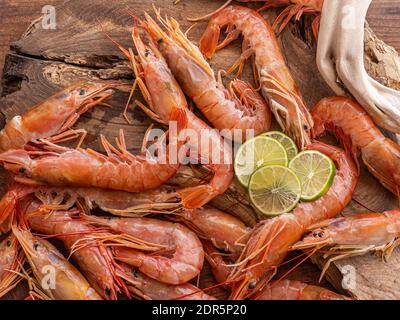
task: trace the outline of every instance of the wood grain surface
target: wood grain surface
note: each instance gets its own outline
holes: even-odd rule
[[[162,8],[163,13],[175,17],[181,24],[184,30],[190,26],[185,17],[204,14],[218,7],[224,1],[204,0],[195,1],[185,0],[177,6],[171,6],[172,1],[146,1],[124,0],[116,2],[101,0],[87,2],[72,0],[57,7],[57,30],[42,30],[39,21],[32,25],[20,40],[13,43],[11,53],[7,56],[4,69],[2,98],[0,102],[1,118],[0,125],[15,115],[20,114],[39,101],[43,100],[59,88],[79,79],[133,79],[126,61],[111,42],[106,39],[98,21],[100,21],[104,30],[123,45],[131,46],[130,35],[131,19],[121,10],[128,6],[140,15],[144,10],[151,11],[151,2]],[[350,259],[334,264],[328,273],[328,279],[338,291],[344,291],[356,298],[369,299],[400,298],[400,286],[396,264],[400,257],[400,253],[396,250],[390,263],[383,263],[380,258],[370,255]],[[298,82],[307,104],[311,106],[322,98],[333,94],[325,84],[318,73],[315,63],[315,42],[298,30],[298,26],[291,25],[279,38],[279,40],[291,71]],[[122,93],[116,95],[110,102],[115,106],[112,110],[98,108],[82,116],[76,126],[86,129],[89,133],[85,145],[101,151],[98,138],[100,132],[110,138],[116,137],[119,128],[125,129],[128,148],[134,152],[139,149],[144,132],[151,122],[139,109],[129,114],[134,125],[128,125],[120,115],[127,97]],[[361,177],[352,202],[346,209],[344,214],[353,214],[368,209],[379,211],[393,208],[398,205],[394,197],[381,186],[362,166]],[[396,35],[400,29],[398,8],[400,1],[382,1],[374,1],[369,14],[369,23],[379,36],[400,50],[400,42]],[[234,183],[228,193],[212,202],[215,206],[242,217],[250,225],[254,224],[256,217],[240,187]],[[382,56],[376,56],[376,41],[372,39],[369,58],[370,63],[369,68],[376,71],[375,78],[382,75],[383,83],[388,77],[385,59],[398,63],[398,57],[392,54],[388,56],[384,46],[378,48]],[[240,41],[236,42],[220,52],[211,62],[214,69],[225,69],[232,64],[239,54]],[[290,277],[313,283],[317,282],[319,271],[308,261]],[[341,267],[351,265],[356,271],[356,283],[354,287],[343,289]],[[206,23],[201,23],[190,32],[190,39],[197,43]],[[174,181],[181,185],[185,183],[185,176],[194,174],[182,171]],[[40,9],[41,1],[22,2],[28,7]],[[250,68],[246,68],[244,75],[245,80],[252,81]],[[391,82],[400,82],[400,77],[392,76]],[[5,1],[10,9],[15,1]],[[266,17],[271,20],[274,14],[270,12]],[[314,263],[321,264],[321,260],[314,259]],[[9,30],[10,39],[14,34]],[[326,281],[323,285],[329,287]]]
[[[48,5],[52,5],[56,6],[65,2],[67,0],[0,0],[0,79],[2,76],[2,72],[4,63],[4,59],[9,50],[10,44],[20,38],[22,34],[32,22],[34,20],[40,17],[43,6]],[[368,20],[372,28],[380,39],[393,46],[396,50],[400,51],[400,38],[398,35],[400,32],[400,0],[374,0],[369,10],[368,16]],[[172,5],[173,0],[165,0],[167,5],[169,1]],[[187,1],[197,1],[195,0],[184,0]]]

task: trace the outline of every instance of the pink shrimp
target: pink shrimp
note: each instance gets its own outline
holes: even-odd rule
[[[321,274],[321,279],[332,262],[338,260],[348,257],[364,254],[371,251],[382,251],[384,259],[388,259],[393,251],[400,243],[399,239],[400,233],[400,210],[392,210],[381,213],[366,213],[326,220],[312,225],[308,228],[310,232],[305,238],[294,245],[292,249],[304,249],[309,248],[320,249],[324,247],[329,248],[324,256],[328,259],[325,264]]]
[[[318,32],[320,19],[320,15],[322,10],[324,0],[240,0],[240,2],[264,2],[264,4],[258,11],[266,10],[271,8],[282,7],[286,7],[278,16],[274,22],[273,27],[274,29],[279,26],[278,32],[280,33],[287,25],[294,16],[298,22],[303,14],[311,14],[316,16],[313,21],[312,28],[315,38],[318,38]]]
[[[87,222],[104,227],[108,227],[115,232],[129,235],[144,241],[166,246],[165,254],[157,252],[150,254],[130,248],[118,247],[114,248],[115,255],[115,259],[136,267],[143,273],[152,278],[164,283],[176,285],[185,283],[197,276],[200,272],[203,266],[204,254],[200,241],[196,235],[187,228],[180,224],[149,218],[105,218],[94,216],[84,216],[82,219]]]
[[[173,187],[165,185],[156,189],[152,189],[148,191],[137,193],[131,193],[123,191],[95,188],[71,188],[43,186],[39,186],[35,191],[35,196],[43,202],[41,209],[48,210],[69,210],[81,200],[82,200],[89,210],[97,207],[104,211],[117,215],[123,216],[128,213],[136,213],[144,214],[162,212],[165,210],[173,210],[179,207],[178,195]]]
[[[164,183],[176,173],[179,167],[178,159],[173,159],[173,153],[169,150],[178,150],[179,144],[177,137],[173,137],[160,159],[156,159],[141,155],[135,156],[127,151],[122,131],[118,142],[120,151],[116,149],[102,136],[102,143],[107,152],[107,157],[90,149],[72,149],[55,145],[48,142],[44,143],[47,151],[10,150],[0,154],[0,161],[6,169],[23,178],[29,178],[35,182],[57,186],[96,187],[134,192],[139,192],[155,188]],[[175,109],[174,117],[178,124],[178,133],[183,130],[186,122],[186,116],[183,110]],[[22,178],[21,183],[27,180]]]
[[[382,185],[396,195],[400,195],[400,146],[388,138],[386,138],[376,126],[371,118],[358,103],[350,98],[342,97],[329,97],[321,100],[312,110],[312,114],[315,122],[314,133],[315,136],[320,136],[325,133],[325,130],[332,132],[347,146],[349,140],[355,156],[360,152],[362,160],[365,164],[370,172],[380,181]]]
[[[350,300],[350,298],[344,296],[336,293],[324,288],[317,286],[307,284],[299,281],[291,280],[279,280],[266,286],[264,290],[252,298],[255,300]]]
[[[107,248],[93,239],[89,245],[72,252],[72,257],[78,264],[91,286],[105,299],[117,300],[117,293],[124,289],[122,282],[116,275],[115,264],[113,260],[111,251]],[[74,219],[68,211],[56,211],[48,213],[39,211],[40,203],[36,201],[30,201],[26,212],[26,219],[30,227],[37,231],[57,238],[61,240],[69,252],[71,252],[76,242],[86,235],[95,233],[97,229],[77,219]]]
[[[300,240],[308,227],[322,220],[336,216],[345,208],[350,201],[358,180],[358,171],[350,155],[335,147],[320,143],[314,143],[308,148],[322,152],[334,160],[337,166],[337,171],[332,185],[327,193],[316,201],[300,203],[291,213],[284,214],[278,217],[262,221],[253,230],[247,243],[228,280],[232,285],[231,299],[243,299],[261,291],[274,275],[278,266],[286,256],[293,244]]]
[[[167,28],[169,35],[164,32],[150,16],[146,14],[146,21],[141,24],[149,32],[167,62],[170,69],[185,93],[190,97],[205,116],[224,136],[242,143],[251,132],[255,135],[268,130],[271,124],[271,113],[267,104],[258,92],[246,83],[240,80],[233,80],[226,89],[220,79],[216,79],[214,72],[202,56],[198,48],[189,41],[180,29],[178,22],[173,19],[162,19],[158,12],[158,20]]]
[[[20,270],[23,263],[23,259],[19,253],[19,245],[17,239],[12,232],[9,235],[0,242],[0,298],[16,287],[19,282],[19,278],[18,273]]]
[[[270,26],[260,14],[248,8],[240,6],[230,6],[221,10],[212,17],[200,41],[200,49],[207,58],[211,58],[216,51],[226,46],[234,40],[241,34],[243,35],[246,49],[231,70],[243,64],[245,60],[254,54],[254,65],[263,95],[269,104],[281,128],[293,138],[301,149],[310,143],[310,136],[313,125],[313,120],[307,109],[297,84],[289,71],[275,35]],[[218,44],[221,28],[228,26],[228,35],[222,43]]]
[[[14,183],[9,188],[9,190],[0,201],[0,232],[7,233],[11,228],[11,224],[16,205],[19,200],[30,194],[35,194],[36,197],[42,201],[41,209],[46,210],[68,210],[82,201],[87,207],[90,210],[95,207],[114,214],[123,216],[129,213],[147,214],[160,212],[171,211],[180,207],[179,197],[174,187],[168,186],[160,186],[159,188],[139,193],[132,193],[121,191],[97,188],[75,188],[55,187],[42,185],[38,186],[30,186]]]
[[[54,287],[50,286],[46,288],[42,286],[47,296],[53,299],[68,300],[101,300],[101,298],[74,266],[72,266],[62,254],[51,244],[45,240],[35,236],[25,227],[20,227],[13,225],[12,230],[21,245],[35,276],[40,284],[44,283],[44,277],[52,270],[48,268],[54,268],[55,283]]]
[[[111,88],[123,85],[121,82],[78,82],[58,92],[52,96],[36,105],[21,116],[16,116],[6,124],[0,133],[0,153],[12,149],[18,149],[22,148],[29,142],[51,137],[58,134],[61,134],[72,127],[74,123],[78,120],[79,116],[97,105],[107,105],[103,102],[113,94]]]
[[[120,277],[126,280],[130,292],[135,295],[146,300],[177,300],[175,299],[184,300],[215,300],[215,298],[205,293],[204,291],[189,283],[186,283],[178,285],[171,285],[163,283],[148,277],[136,269],[125,265],[123,267],[124,271],[123,273],[119,273]]]
[[[139,21],[136,17],[132,34],[133,40],[139,56],[135,58],[131,52],[118,45],[121,51],[129,58],[136,77],[136,81],[148,105],[148,108],[139,103],[143,110],[155,120],[164,122],[170,120],[171,110],[175,107],[185,111],[187,121],[186,122],[185,132],[190,134],[190,156],[195,157],[196,162],[206,166],[214,173],[210,183],[188,188],[177,191],[185,208],[197,208],[204,205],[218,195],[224,193],[230,185],[233,179],[232,152],[230,147],[222,140],[221,136],[202,121],[187,108],[187,102],[183,93],[154,42],[148,33],[138,26]]]

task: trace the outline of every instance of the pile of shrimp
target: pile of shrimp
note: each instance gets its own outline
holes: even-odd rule
[[[133,83],[118,81],[91,81],[75,83],[11,119],[0,132],[0,163],[8,172],[7,191],[0,202],[0,299],[24,282],[28,284],[26,299],[99,300],[114,300],[124,297],[135,299],[183,299],[212,300],[221,298],[265,300],[345,300],[350,298],[316,285],[276,276],[291,250],[305,250],[306,259],[322,248],[327,259],[321,278],[334,260],[380,250],[387,259],[400,241],[400,210],[360,214],[348,217],[337,217],[350,203],[359,178],[359,160],[363,163],[382,185],[398,197],[400,189],[400,146],[384,136],[361,106],[350,97],[327,97],[309,110],[287,65],[272,26],[255,10],[228,3],[203,19],[210,19],[198,46],[188,40],[175,19],[163,16],[156,9],[154,18],[146,12],[142,20],[127,10],[133,19],[132,48],[126,48],[107,36],[127,59],[135,79]],[[209,202],[225,193],[233,182],[233,149],[224,139],[242,143],[247,137],[246,129],[258,134],[270,129],[272,114],[285,133],[291,136],[301,150],[316,150],[330,157],[336,165],[336,174],[329,192],[314,202],[303,202],[290,212],[273,218],[259,220],[250,227],[237,217],[212,207]],[[100,106],[109,106],[108,99],[118,91],[131,92],[123,114],[126,118],[133,93],[138,88],[145,102],[134,101],[152,121],[171,130],[152,145],[165,159],[148,157],[145,140],[140,154],[135,155],[128,151],[123,131],[119,132],[115,145],[101,135],[100,140],[105,153],[83,147],[86,131],[75,127],[82,114]],[[239,69],[239,76],[246,60],[253,57],[256,88],[238,78],[225,85],[220,72],[216,74],[207,61],[228,44],[243,35],[243,53],[231,69]],[[184,158],[169,151],[187,145],[191,147],[190,157],[211,173],[202,183],[179,187],[169,183],[184,162]],[[265,0],[264,10],[274,7],[286,6],[274,25],[284,27],[292,17],[298,18],[304,13],[319,15],[323,1]],[[181,137],[186,128],[195,133],[195,139],[208,139],[212,145],[198,145]],[[316,139],[328,132],[335,136],[341,146],[332,146]],[[208,287],[201,282],[208,269],[216,281]],[[64,146],[63,141],[79,140],[75,148]],[[226,26],[227,37],[219,44],[219,35]],[[54,238],[63,245],[54,247]],[[215,155],[227,161],[214,161]],[[194,105],[202,115],[193,112]],[[174,132],[172,122],[177,124]]]

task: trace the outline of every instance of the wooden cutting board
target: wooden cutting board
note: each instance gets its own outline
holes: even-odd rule
[[[73,0],[57,7],[56,30],[44,30],[41,26],[41,19],[34,21],[21,39],[12,45],[12,52],[7,56],[3,76],[3,90],[0,102],[0,126],[4,125],[5,121],[23,112],[67,84],[80,79],[133,79],[132,74],[126,61],[112,43],[104,37],[100,23],[109,35],[126,47],[132,46],[130,35],[132,20],[123,10],[128,7],[140,16],[145,11],[152,12],[151,3],[162,9],[163,13],[173,17],[181,23],[181,27],[185,30],[191,25],[185,17],[202,15],[217,8],[224,1],[206,0],[185,0],[173,7],[169,1],[140,1],[128,0],[114,1],[96,0],[88,2]],[[398,272],[400,268],[400,253],[396,250],[388,263],[383,263],[379,257],[367,255],[334,263],[328,272],[327,278],[337,290],[346,292],[355,298],[364,299],[400,299],[400,284],[398,280]],[[320,77],[315,64],[315,43],[310,34],[309,19],[304,19],[301,23],[291,26],[280,35],[279,40],[291,71],[298,82],[309,108],[322,98],[333,94]],[[116,136],[120,128],[124,129],[128,148],[134,152],[139,150],[144,132],[151,122],[140,110],[130,111],[131,125],[127,124],[121,115],[127,97],[123,94],[117,94],[111,101],[113,109],[98,108],[82,116],[76,126],[87,130],[86,146],[101,150],[98,137],[100,133],[112,138]],[[346,209],[344,214],[350,214],[366,211],[358,202],[375,211],[395,208],[397,203],[393,196],[389,193],[362,167],[360,180],[352,202]],[[399,85],[400,77],[390,72],[399,61],[397,55],[371,35],[370,52],[367,61],[371,74],[379,78],[381,82],[395,86]],[[240,52],[240,41],[236,42],[218,53],[211,63],[215,70],[228,68],[235,60]],[[307,262],[290,277],[308,282],[315,283],[319,273],[313,264]],[[350,270],[355,272],[355,283],[345,290],[342,284],[342,277]],[[190,39],[197,42],[207,23],[199,23],[189,34]],[[251,68],[246,68],[243,78],[252,82]],[[271,21],[275,13],[271,12],[265,16]],[[320,259],[314,258],[314,262],[321,263]]]

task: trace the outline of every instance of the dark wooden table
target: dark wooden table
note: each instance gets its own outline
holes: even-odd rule
[[[46,5],[57,5],[65,2],[67,0],[0,0],[0,78],[2,77],[4,60],[5,56],[9,50],[10,43],[19,39],[20,37],[30,24],[34,20],[42,15],[42,8]],[[368,20],[372,28],[380,38],[400,51],[400,0],[374,0],[369,12]],[[174,0],[165,0],[171,2],[171,6]],[[194,0],[183,0],[186,1],[196,1]]]

